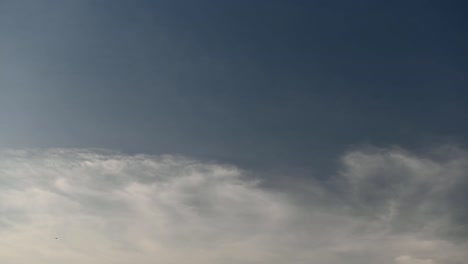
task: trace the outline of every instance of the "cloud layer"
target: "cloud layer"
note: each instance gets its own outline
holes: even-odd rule
[[[232,166],[204,163],[180,157],[166,156],[127,155],[93,150],[53,149],[49,150],[9,150],[0,153],[0,262],[5,263],[87,263],[94,264],[117,263],[198,263],[215,264],[254,263],[310,263],[333,264],[343,263],[424,264],[461,264],[468,256],[466,252],[468,235],[466,202],[468,182],[468,157],[464,151],[457,149],[447,149],[419,156],[397,149],[360,149],[346,153],[342,158],[342,166],[327,184],[311,183],[303,194],[307,197],[307,203],[299,203],[293,198],[295,194],[261,187],[256,179],[246,176],[241,169]]]

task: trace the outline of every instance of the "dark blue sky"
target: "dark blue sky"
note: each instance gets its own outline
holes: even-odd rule
[[[465,1],[344,1],[248,1],[244,0],[148,1],[4,1],[0,2],[0,147],[53,147],[108,148],[130,153],[180,154],[204,160],[216,160],[264,170],[309,170],[327,168],[340,153],[356,145],[399,146],[416,150],[447,142],[464,145],[468,127],[465,121],[468,110],[468,30]]]

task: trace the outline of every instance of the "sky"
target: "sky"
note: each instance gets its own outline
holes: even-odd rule
[[[185,263],[228,264],[232,263],[413,264],[462,264],[468,257],[468,211],[464,203],[468,197],[468,125],[464,121],[468,111],[468,21],[465,1],[399,0],[269,0],[135,0],[0,0],[0,263]]]

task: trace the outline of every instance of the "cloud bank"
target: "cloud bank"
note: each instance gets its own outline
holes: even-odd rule
[[[247,177],[242,170],[233,166],[205,163],[181,157],[168,156],[126,155],[118,153],[89,150],[65,149],[45,150],[9,150],[0,152],[0,262],[5,263],[86,263],[95,264],[118,263],[197,263],[216,264],[253,263],[310,263],[333,264],[345,263],[422,264],[461,264],[467,259],[468,213],[465,203],[468,197],[468,155],[460,149],[439,150],[431,154],[417,155],[398,149],[359,149],[343,154],[341,167],[328,183],[311,183],[304,194],[309,202],[300,204],[293,198],[295,194],[266,188],[259,185],[259,179]]]

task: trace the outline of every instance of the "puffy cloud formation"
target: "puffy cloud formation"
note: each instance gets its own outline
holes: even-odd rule
[[[454,150],[418,156],[396,149],[354,150],[342,156],[342,166],[327,184],[311,183],[305,194],[308,203],[297,202],[292,193],[265,188],[258,184],[258,179],[249,178],[240,169],[225,165],[204,163],[180,157],[166,156],[127,155],[93,150],[55,149],[51,150],[9,150],[0,153],[0,261],[7,264],[26,263],[88,263],[92,264],[121,263],[198,263],[215,264],[254,263],[310,263],[333,264],[343,263],[424,264],[462,264],[467,258],[467,212],[465,204],[468,184],[468,157],[463,151]]]

